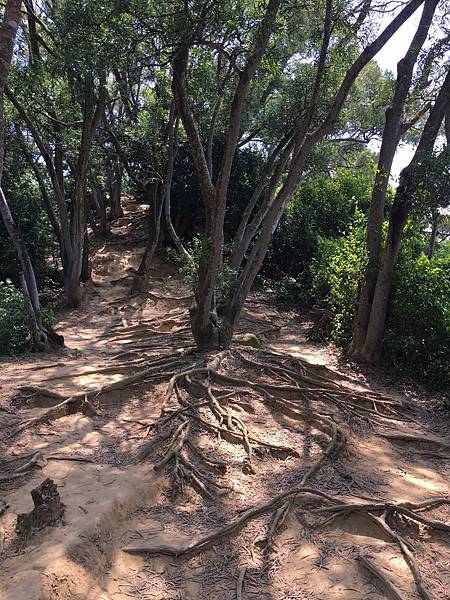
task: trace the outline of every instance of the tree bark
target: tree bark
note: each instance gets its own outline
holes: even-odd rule
[[[174,162],[178,144],[178,136],[179,118],[177,115],[173,127],[169,132],[167,165],[164,186],[164,217],[167,230],[172,241],[180,254],[185,258],[190,258],[189,254],[175,230],[171,217],[171,192],[174,168]]]
[[[121,205],[122,187],[123,171],[123,167],[118,162],[114,169],[111,183],[110,200],[110,216],[111,222],[122,217],[124,213]]]
[[[156,185],[152,186],[153,190],[150,206],[149,219],[149,237],[138,270],[134,273],[134,277],[131,294],[144,291],[147,287],[151,268],[156,250],[160,239],[161,221],[164,203],[164,188],[162,182],[156,181]]]
[[[27,14],[27,18],[29,38],[29,46],[30,62],[34,64],[38,63],[40,59],[40,48],[37,33],[36,24],[37,22],[33,4],[33,0],[28,0],[25,2],[25,6]]]
[[[22,268],[21,279],[21,286],[29,316],[33,344],[38,351],[51,349],[49,343],[49,336],[42,325],[38,292],[34,270],[22,235],[13,218],[6,198],[0,185],[0,212],[7,231],[14,245]],[[4,110],[4,93],[6,82],[11,65],[14,43],[20,19],[21,1],[7,0],[0,29],[0,184],[3,172],[4,158],[4,137],[5,133]]]
[[[80,306],[82,299],[82,291],[80,285],[81,274],[88,277],[90,272],[88,264],[89,258],[88,254],[84,252],[85,244],[85,230],[86,226],[85,219],[86,199],[85,197],[90,155],[95,132],[104,110],[105,96],[104,81],[100,81],[100,90],[99,97],[95,106],[93,83],[92,77],[85,80],[85,89],[83,125],[80,148],[77,164],[75,170],[75,187],[70,218],[70,229],[71,259],[64,274],[64,284],[67,306],[71,308],[76,308]]]
[[[411,83],[418,55],[426,39],[439,0],[426,0],[419,24],[413,39],[405,55],[397,65],[397,79],[393,99],[390,107],[386,111],[385,125],[368,216],[366,241],[367,247],[367,264],[363,278],[361,282],[359,296],[353,328],[352,339],[348,353],[356,358],[360,355],[365,339],[370,316],[371,306],[376,284],[382,249],[381,237],[386,193],[393,161],[401,135],[404,109]]]
[[[308,133],[318,102],[325,60],[324,53],[327,48],[327,30],[325,26],[321,53],[308,112],[299,125],[294,138],[295,142],[285,181],[273,200],[269,199],[269,204],[259,227],[253,235],[253,246],[245,265],[241,270],[234,288],[224,303],[225,308],[223,318],[224,326],[229,340],[234,325],[255,278],[260,269],[274,233],[287,203],[298,185],[308,155],[317,143],[321,141],[331,130],[337,119],[350,90],[360,72],[422,3],[422,0],[414,0],[406,6],[378,36],[373,42],[366,47],[347,71],[324,119],[313,132]],[[327,3],[326,11],[331,8]],[[284,160],[282,155],[279,160]]]
[[[206,222],[202,256],[198,267],[197,282],[194,292],[196,305],[191,311],[191,326],[198,348],[213,348],[230,343],[228,333],[223,340],[215,308],[216,288],[219,275],[223,263],[224,225],[227,193],[233,161],[239,137],[242,111],[249,87],[268,44],[282,0],[269,0],[265,14],[260,24],[252,50],[243,69],[238,72],[238,81],[231,103],[221,168],[214,186],[207,160],[189,103],[186,87],[186,79],[189,55],[189,47],[184,45],[179,48],[173,60],[173,82],[172,87],[178,111],[188,138],[205,208]]]
[[[83,241],[83,256],[82,267],[80,277],[80,282],[88,282],[91,278],[91,271],[92,271],[90,262],[89,257],[89,240],[87,231],[85,231]]]
[[[409,165],[402,171],[391,212],[387,238],[376,283],[364,345],[361,352],[363,359],[369,362],[374,362],[380,359],[382,348],[382,344],[389,297],[391,291],[395,263],[399,252],[403,231],[421,182],[425,176],[425,169],[426,157],[432,154],[435,142],[446,113],[450,106],[450,69],[449,69],[423,130],[415,153]]]
[[[108,233],[108,224],[105,198],[103,194],[103,191],[97,181],[95,175],[90,176],[91,184],[91,193],[87,200],[87,209],[92,213],[90,201],[95,209],[95,214],[97,217],[99,224],[98,227],[93,214],[88,216],[94,233],[98,233],[104,236]]]
[[[39,296],[34,270],[25,242],[19,228],[15,223],[2,188],[0,186],[0,213],[9,236],[14,245],[22,270],[20,274],[20,282],[22,293],[24,297],[28,314],[33,348],[38,351],[45,351],[49,352],[55,350],[55,347],[63,345],[63,339],[44,327],[42,323]]]

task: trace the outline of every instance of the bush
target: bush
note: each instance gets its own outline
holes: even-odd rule
[[[365,211],[369,205],[373,178],[373,170],[368,168],[354,173],[344,169],[339,169],[331,176],[325,175],[315,176],[308,179],[300,186],[290,201],[274,236],[273,245],[264,269],[266,275],[274,279],[282,279],[286,276],[298,281],[301,287],[309,286],[308,270],[312,261],[321,254],[320,243],[322,239],[339,239],[354,221],[356,211]]]
[[[26,349],[30,339],[29,331],[28,318],[24,299],[20,291],[7,281],[6,283],[0,282],[0,355],[12,355],[22,352]],[[44,326],[51,326],[53,319],[53,313],[48,307],[42,308],[42,318]]]
[[[397,367],[423,379],[431,388],[444,388],[450,384],[450,255],[429,259],[423,254],[413,257],[406,247],[398,266],[392,306],[388,319],[385,338],[385,354]]]
[[[25,350],[29,330],[26,311],[25,304],[22,294],[10,283],[0,283],[0,354],[15,354]]]
[[[343,346],[350,342],[358,283],[361,277],[365,263],[365,231],[363,215],[357,211],[354,224],[350,226],[346,234],[338,239],[319,239],[317,259],[313,259],[309,269],[310,287],[308,292],[311,299],[317,307],[329,309],[333,315],[331,324],[332,338],[338,345]]]
[[[168,254],[169,258],[178,265],[180,273],[185,283],[194,291],[199,283],[199,278],[206,266],[211,248],[210,241],[203,237],[195,236],[192,241],[186,243],[186,248],[190,256],[186,257],[173,249],[168,249]],[[225,258],[218,276],[215,293],[217,306],[219,306],[226,297],[231,288],[235,285],[237,276],[236,272],[231,268],[227,259]],[[230,250],[225,246],[225,252]]]
[[[426,242],[424,236],[410,234],[405,238],[395,273],[395,277],[386,324],[383,350],[386,362],[422,381],[430,388],[444,388],[450,384],[450,365],[448,359],[450,355],[450,256],[447,252],[430,260],[425,256]],[[338,240],[320,240],[318,258],[311,263],[310,270],[311,285],[307,292],[311,298],[316,298],[316,306],[329,309],[333,314],[331,337],[336,344],[343,347],[350,341],[357,293],[357,288],[364,266],[364,223],[361,214],[345,236]]]

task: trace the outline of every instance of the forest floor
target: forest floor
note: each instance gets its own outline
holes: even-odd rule
[[[114,224],[111,238],[93,251],[93,273],[82,308],[61,314],[56,328],[64,335],[68,350],[58,356],[30,355],[0,359],[0,547],[0,600],[198,600],[326,600],[450,598],[450,516],[449,491],[450,419],[436,400],[396,388],[377,372],[364,374],[343,363],[329,347],[308,342],[305,320],[296,314],[279,312],[264,293],[251,295],[239,324],[239,333],[255,332],[263,342],[260,350],[236,342],[229,351],[204,357],[195,352],[188,324],[189,293],[172,265],[162,261],[157,264],[147,292],[131,297],[127,268],[137,266],[143,250],[144,207],[128,200],[125,216]],[[57,525],[16,532],[17,515],[33,510],[31,491],[47,478],[54,480],[66,513]]]

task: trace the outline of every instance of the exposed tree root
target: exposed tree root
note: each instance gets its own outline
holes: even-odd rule
[[[242,514],[223,527],[213,532],[203,536],[200,536],[182,545],[166,545],[130,546],[123,548],[123,551],[132,554],[163,554],[175,556],[179,556],[187,554],[191,552],[203,549],[218,539],[239,530],[243,526],[249,521],[271,511],[282,503],[287,497],[303,494],[308,494],[318,495],[335,502],[335,499],[313,488],[302,488],[298,486],[281,493],[266,502],[258,504],[248,509]]]
[[[21,393],[46,396],[52,398],[61,399],[60,403],[46,411],[41,415],[25,422],[15,429],[12,435],[40,425],[44,423],[48,423],[65,416],[79,412],[94,418],[98,413],[91,400],[109,392],[126,389],[138,383],[152,379],[160,380],[172,375],[173,371],[185,363],[185,357],[173,358],[169,356],[152,360],[150,366],[120,380],[80,392],[67,398],[51,389],[37,386],[23,386],[18,389]]]
[[[442,450],[450,450],[450,442],[444,441],[446,440],[436,438],[429,435],[424,436],[412,434],[390,433],[379,434],[388,440],[417,444],[426,444],[430,445],[435,446]]]
[[[260,382],[256,384],[247,382],[247,385],[288,396],[295,397],[306,402],[318,400],[326,404],[333,404],[344,412],[356,413],[367,418],[380,418],[396,420],[410,420],[400,413],[403,407],[402,403],[385,397],[380,394],[368,391],[360,392],[347,387],[334,381],[331,376],[328,378],[318,373],[318,369],[324,373],[324,367],[313,365],[300,360],[263,351],[265,362],[259,362],[240,351],[235,351],[241,360],[259,371],[275,373],[286,381],[293,383],[295,385],[276,385],[268,383],[262,384]],[[285,363],[289,360],[297,368],[286,367]],[[337,375],[333,373],[333,378]]]
[[[387,590],[394,600],[406,600],[402,593],[401,595],[394,585],[390,580],[368,557],[361,556],[357,557],[359,561],[364,567],[366,569],[380,581],[384,589]]]
[[[60,401],[40,416],[20,424],[15,433],[79,412],[92,416],[98,415],[93,401],[102,394],[128,388],[141,382],[169,380],[161,406],[160,418],[155,422],[138,421],[139,426],[156,433],[137,450],[135,461],[140,462],[152,456],[155,471],[169,470],[176,493],[182,493],[188,485],[210,501],[229,488],[221,478],[227,470],[227,463],[207,454],[197,441],[199,432],[208,431],[242,447],[245,454],[243,469],[252,474],[264,448],[276,455],[301,456],[297,448],[264,439],[252,432],[246,419],[256,408],[255,400],[285,418],[293,420],[313,432],[326,436],[319,455],[297,479],[298,483],[267,501],[250,507],[221,528],[177,545],[150,545],[125,547],[124,551],[133,554],[163,554],[178,556],[202,550],[220,538],[235,533],[253,519],[272,512],[263,543],[268,549],[299,498],[307,502],[303,512],[315,527],[329,525],[338,518],[356,513],[363,514],[385,532],[386,537],[398,546],[413,576],[417,589],[423,600],[431,600],[421,576],[412,544],[396,531],[405,520],[437,531],[450,532],[450,524],[423,516],[423,512],[444,504],[450,504],[450,498],[435,498],[419,503],[393,503],[381,501],[351,502],[309,486],[326,461],[338,459],[348,437],[336,421],[357,417],[378,423],[409,420],[401,403],[374,392],[354,389],[337,374],[329,369],[274,352],[239,347],[206,357],[187,352],[193,344],[184,325],[184,310],[161,323],[157,319],[128,326],[115,326],[113,336],[125,346],[125,350],[110,357],[119,362],[113,366],[71,373],[69,377],[124,371],[145,364],[134,373],[122,379],[66,397],[49,387],[23,386],[20,392],[47,396]],[[52,460],[91,461],[83,456],[48,455],[36,453],[27,462],[0,481],[19,477]],[[397,600],[405,600],[393,584],[368,557],[360,556],[359,560]],[[384,437],[395,440],[436,444],[445,451],[450,446],[446,441],[387,432]],[[246,567],[242,567],[237,578],[236,596],[241,599]],[[159,351],[158,357],[146,355],[143,350]],[[160,326],[173,330],[169,337]],[[47,380],[66,378],[55,375]],[[136,334],[141,341],[135,344]]]
[[[361,512],[380,527],[399,547],[412,574],[418,591],[423,600],[432,600],[424,585],[419,568],[411,550],[412,546],[393,530],[386,520],[397,512],[401,514],[405,511],[416,521],[425,522],[421,517],[405,507],[412,506],[423,509],[429,507],[434,507],[440,504],[450,504],[450,498],[431,499],[418,504],[406,503],[393,504],[387,503],[370,505],[366,504],[346,503],[333,504],[337,499],[314,488],[308,488],[301,484],[276,496],[267,502],[258,504],[247,510],[240,516],[218,530],[180,545],[129,546],[122,549],[126,552],[132,554],[163,554],[175,556],[180,556],[196,551],[203,550],[213,542],[240,529],[250,520],[276,509],[274,521],[269,530],[268,538],[286,517],[286,506],[291,506],[298,497],[309,494],[324,500],[331,504],[315,510],[335,513],[333,517],[352,512]],[[448,531],[449,525],[426,519],[428,526]],[[383,511],[383,515],[380,517],[373,513]]]
[[[243,586],[245,576],[247,568],[248,567],[244,566],[240,569],[237,582],[236,592],[236,596],[237,600],[242,600],[242,596]]]
[[[364,514],[381,528],[391,540],[397,544],[413,576],[417,589],[423,600],[430,600],[413,553],[413,546],[395,531],[393,521],[397,516],[439,531],[450,531],[450,525],[423,516],[422,512],[443,504],[450,504],[450,498],[436,498],[419,503],[360,502],[351,503],[329,495],[318,489],[306,486],[327,460],[337,457],[346,442],[346,435],[329,414],[319,407],[332,404],[342,415],[357,415],[375,421],[405,420],[402,403],[385,397],[380,394],[355,390],[335,380],[339,376],[323,367],[319,367],[282,355],[265,351],[252,351],[240,349],[222,352],[172,376],[167,387],[158,428],[163,428],[172,423],[170,430],[141,448],[140,459],[157,449],[162,440],[170,438],[168,446],[155,466],[158,471],[170,464],[177,489],[182,490],[185,482],[189,482],[202,494],[211,499],[214,488],[224,487],[195,466],[188,454],[188,450],[210,469],[218,465],[206,459],[191,437],[192,427],[205,428],[218,433],[229,441],[241,444],[247,455],[246,466],[251,471],[254,447],[259,446],[298,455],[295,449],[276,445],[267,440],[260,440],[250,432],[242,416],[233,409],[241,404],[240,411],[251,410],[251,400],[242,403],[236,396],[239,392],[252,396],[256,394],[259,400],[292,419],[298,420],[328,436],[329,440],[321,454],[302,476],[299,484],[275,496],[268,501],[251,507],[221,528],[180,545],[161,545],[127,546],[124,551],[133,554],[163,554],[178,556],[202,550],[221,537],[235,533],[249,521],[267,513],[274,513],[264,541],[268,548],[298,498],[312,496],[320,505],[308,509],[307,514],[313,517],[325,512],[329,517],[315,525],[329,524],[338,517],[356,512]],[[361,563],[374,574],[397,600],[404,600],[390,580],[367,558],[360,557]],[[228,359],[264,375],[256,380],[251,376],[230,375],[227,371]],[[238,575],[237,596],[241,598],[245,571],[244,567]]]
[[[77,412],[81,412],[87,416],[93,417],[98,415],[98,414],[95,408],[89,400],[86,393],[82,393],[68,398],[55,406],[49,409],[42,415],[33,419],[26,421],[16,428],[13,434],[21,433],[23,431],[38,426],[42,424],[51,422],[55,420]]]

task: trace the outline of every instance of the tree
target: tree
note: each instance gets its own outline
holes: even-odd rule
[[[0,185],[0,213],[9,235],[15,247],[21,265],[20,282],[23,295],[25,299],[32,337],[32,341],[34,348],[40,351],[47,351],[62,343],[62,338],[44,327],[42,321],[39,297],[34,270],[25,242],[11,212],[2,187]],[[3,170],[4,156],[5,123],[4,118],[4,91],[11,64],[15,39],[20,20],[21,0],[7,0],[0,29],[0,184]]]
[[[394,157],[401,138],[407,130],[409,125],[405,117],[405,106],[410,89],[415,66],[421,49],[427,37],[438,2],[437,0],[430,0],[425,2],[418,28],[405,55],[397,65],[397,79],[391,105],[386,111],[385,123],[378,163],[367,222],[367,265],[360,289],[351,345],[349,351],[351,355],[356,357],[360,355],[365,341],[370,314],[370,308],[375,288],[382,247],[382,227],[384,216],[385,198]]]
[[[377,277],[364,344],[362,348],[362,356],[369,361],[376,361],[381,356],[383,334],[393,276],[394,268],[398,255],[405,225],[421,187],[427,176],[427,161],[432,154],[434,146],[446,113],[450,106],[450,68],[448,71],[425,124],[415,153],[409,165],[403,169],[390,213],[387,237]]]
[[[348,28],[354,32],[362,24],[357,14],[353,22],[339,32],[339,27],[346,18],[330,0],[325,1],[321,40],[310,44],[305,55],[314,57],[315,70],[304,83],[308,90],[303,111],[299,110],[290,122],[284,122],[280,136],[268,153],[261,179],[245,212],[232,243],[228,266],[234,273],[233,281],[222,295],[219,286],[224,268],[224,221],[231,167],[241,136],[241,121],[247,95],[267,50],[275,26],[280,27],[274,45],[287,43],[279,17],[281,2],[271,0],[261,14],[254,17],[253,34],[246,40],[247,50],[243,50],[243,40],[234,48],[225,48],[227,41],[212,38],[210,31],[216,31],[208,21],[208,2],[195,17],[188,11],[182,12],[181,27],[184,33],[176,45],[173,62],[173,90],[179,112],[190,146],[205,209],[205,230],[202,255],[199,262],[195,288],[195,306],[191,312],[191,325],[198,347],[212,347],[229,344],[235,323],[255,278],[262,264],[272,237],[287,203],[298,184],[308,158],[314,147],[332,131],[354,82],[362,70],[413,12],[422,4],[421,0],[414,0],[408,3],[382,32],[362,51],[353,34],[349,39]],[[190,50],[197,45],[211,47],[231,64],[235,83],[227,109],[225,140],[221,166],[214,183],[208,166],[208,162],[188,95]],[[355,59],[342,74],[336,67],[336,48],[331,44],[333,28],[337,28],[338,50]],[[300,49],[289,47],[285,65]],[[270,77],[267,84],[269,97],[273,89],[273,81]],[[267,94],[261,94],[259,100],[265,104],[268,99]],[[289,14],[293,22],[299,15]]]
[[[78,307],[82,299],[80,280],[84,255],[87,259],[86,238],[86,194],[91,154],[96,132],[104,113],[108,67],[115,54],[114,39],[118,45],[123,43],[122,37],[112,37],[110,29],[92,27],[93,23],[103,18],[101,7],[92,5],[88,10],[83,10],[73,2],[43,3],[38,24],[39,53],[30,60],[28,56],[17,62],[13,79],[6,92],[18,115],[18,122],[31,138],[34,144],[24,148],[30,164],[38,180],[48,212],[60,246],[66,301],[69,307]],[[111,28],[120,25],[120,12],[116,20],[111,19]],[[71,190],[67,184],[68,172],[72,176],[74,183]],[[46,197],[52,197],[57,207],[55,212]],[[45,173],[40,172],[45,166]]]

